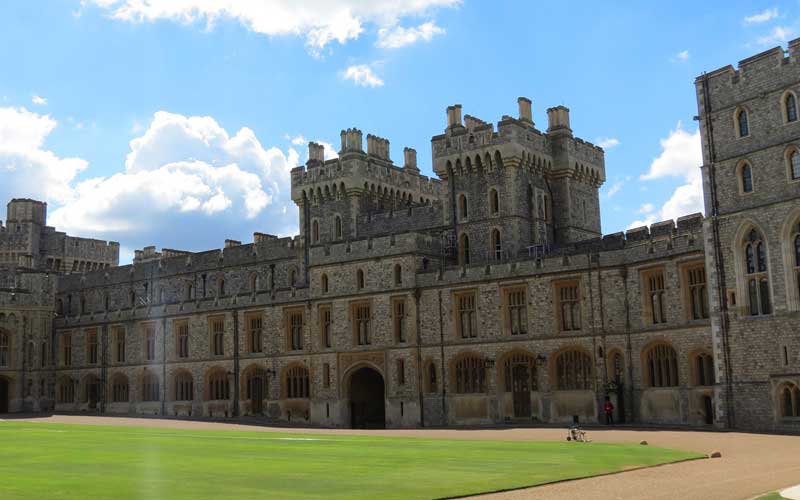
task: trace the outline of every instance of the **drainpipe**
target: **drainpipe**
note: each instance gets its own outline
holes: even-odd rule
[[[719,203],[717,191],[715,162],[716,156],[711,116],[710,95],[707,76],[705,73],[702,78],[703,100],[703,113],[708,141],[709,169],[709,189],[711,200],[711,217],[715,264],[715,271],[717,275],[717,287],[720,328],[725,374],[725,394],[726,418],[725,425],[730,428],[735,427],[735,420],[733,400],[732,373],[729,334],[729,314],[727,304],[727,292],[725,282],[725,272],[719,225]]]

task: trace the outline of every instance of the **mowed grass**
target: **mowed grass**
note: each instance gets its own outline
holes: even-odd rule
[[[35,423],[0,421],[0,499],[22,499],[230,499],[347,498],[422,499],[448,497],[515,488],[694,458],[697,454],[648,446],[589,443],[455,440],[225,431],[210,431]]]

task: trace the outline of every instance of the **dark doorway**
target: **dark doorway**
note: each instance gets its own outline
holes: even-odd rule
[[[616,393],[617,399],[615,407],[616,412],[615,421],[617,423],[625,423],[625,391],[624,386],[620,381],[617,385],[617,389]]]
[[[356,428],[368,429],[385,428],[385,397],[383,377],[373,369],[365,367],[357,370],[350,378],[350,395],[351,427]]]
[[[712,398],[709,396],[703,396],[703,401],[705,412],[705,423],[708,425],[713,425],[714,419]]]
[[[263,406],[265,383],[263,371],[259,370],[251,375],[248,381],[248,393],[250,397],[251,411],[254,415],[263,415]]]
[[[515,418],[529,418],[531,414],[530,374],[529,365],[520,363],[512,366],[512,381],[513,409]]]
[[[9,382],[7,378],[0,377],[0,414],[4,413],[8,413],[9,409]]]
[[[96,409],[97,405],[99,390],[99,381],[94,378],[90,378],[87,383],[87,397],[88,407],[91,409]]]

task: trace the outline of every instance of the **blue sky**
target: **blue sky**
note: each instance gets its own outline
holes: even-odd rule
[[[516,115],[517,96],[532,98],[536,126],[546,130],[545,108],[564,103],[570,110],[575,135],[606,146],[606,183],[600,191],[604,233],[700,210],[699,171],[700,156],[693,81],[696,76],[792,39],[800,32],[799,2],[681,2],[492,2],[469,0],[400,0],[389,3],[354,0],[184,0],[143,2],[132,0],[3,1],[0,19],[0,199],[27,196],[48,200],[51,223],[71,233],[121,241],[125,260],[134,249],[147,245],[195,250],[221,247],[225,237],[251,242],[253,231],[291,234],[297,229],[296,209],[289,198],[288,169],[305,161],[307,140],[323,141],[338,149],[338,130],[353,126],[391,140],[392,159],[401,164],[403,146],[416,147],[423,173],[431,175],[430,137],[444,130],[446,105],[461,103],[466,113],[494,123],[504,114]]]

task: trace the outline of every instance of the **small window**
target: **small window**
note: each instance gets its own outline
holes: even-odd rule
[[[699,386],[710,386],[714,385],[715,381],[713,362],[713,359],[711,355],[707,353],[700,353],[694,357],[693,361],[694,383]]]
[[[405,385],[405,364],[403,359],[396,359],[397,385],[401,386]]]
[[[359,269],[357,272],[356,281],[357,289],[362,290],[365,286],[365,278],[363,270]]]
[[[797,121],[797,106],[796,99],[794,93],[788,92],[784,98],[784,108],[785,116],[787,123],[789,123]]]
[[[402,269],[401,265],[397,264],[394,267],[394,281],[395,285],[401,285],[402,283]]]
[[[743,109],[739,109],[736,114],[736,123],[738,136],[740,138],[749,136],[749,126],[748,115],[747,111]]]
[[[328,363],[324,363],[323,366],[323,387],[325,388],[329,388],[330,386],[330,364]]]
[[[499,214],[499,198],[498,191],[493,188],[490,191],[490,210],[492,215],[496,215]]]
[[[393,299],[392,316],[395,342],[402,343],[406,341],[406,307],[405,299],[401,298]]]
[[[116,359],[116,363],[124,363],[126,360],[126,344],[125,329],[122,327],[118,326],[113,328],[113,338],[115,343]]]
[[[312,242],[314,243],[318,243],[320,239],[319,223],[317,220],[313,220],[315,221],[312,221]]]
[[[684,277],[685,283],[686,295],[685,300],[688,307],[688,320],[694,320],[707,319],[709,315],[708,295],[706,281],[706,275],[704,263],[686,268]]]
[[[189,401],[193,400],[193,382],[191,374],[185,371],[178,374],[175,380],[175,397],[176,401]]]
[[[223,369],[216,369],[208,376],[207,400],[226,400],[230,398],[229,382],[227,374]]]
[[[460,194],[458,199],[458,203],[459,215],[460,220],[464,221],[468,219],[468,207],[467,198],[465,194]]]
[[[87,333],[87,360],[88,364],[97,364],[98,360],[98,336],[96,330],[92,330]]]
[[[427,371],[426,375],[427,379],[427,393],[435,393],[438,389],[437,372],[435,363],[432,361],[427,364]]]
[[[334,225],[334,229],[335,239],[338,240],[342,239],[343,235],[342,221],[341,217],[337,215],[335,218]]]
[[[739,167],[739,175],[738,173],[739,180],[740,192],[745,193],[749,193],[753,192],[753,186],[752,169],[749,163],[743,162]]]
[[[321,279],[321,289],[322,293],[328,293],[329,287],[328,277],[327,274],[322,274]]]
[[[493,229],[491,233],[491,240],[490,244],[491,254],[493,260],[499,262],[503,260],[502,242],[501,240],[500,231],[497,229]]]
[[[469,236],[466,234],[462,234],[459,241],[459,264],[463,266],[470,264],[470,247]]]
[[[780,409],[782,417],[787,418],[799,417],[800,415],[800,392],[795,384],[786,384],[779,389]]]
[[[789,153],[788,158],[789,167],[790,175],[792,180],[800,180],[800,151],[794,147]]]
[[[5,367],[9,366],[10,362],[10,347],[9,334],[0,331],[0,366]],[[67,334],[63,337],[66,338]]]

